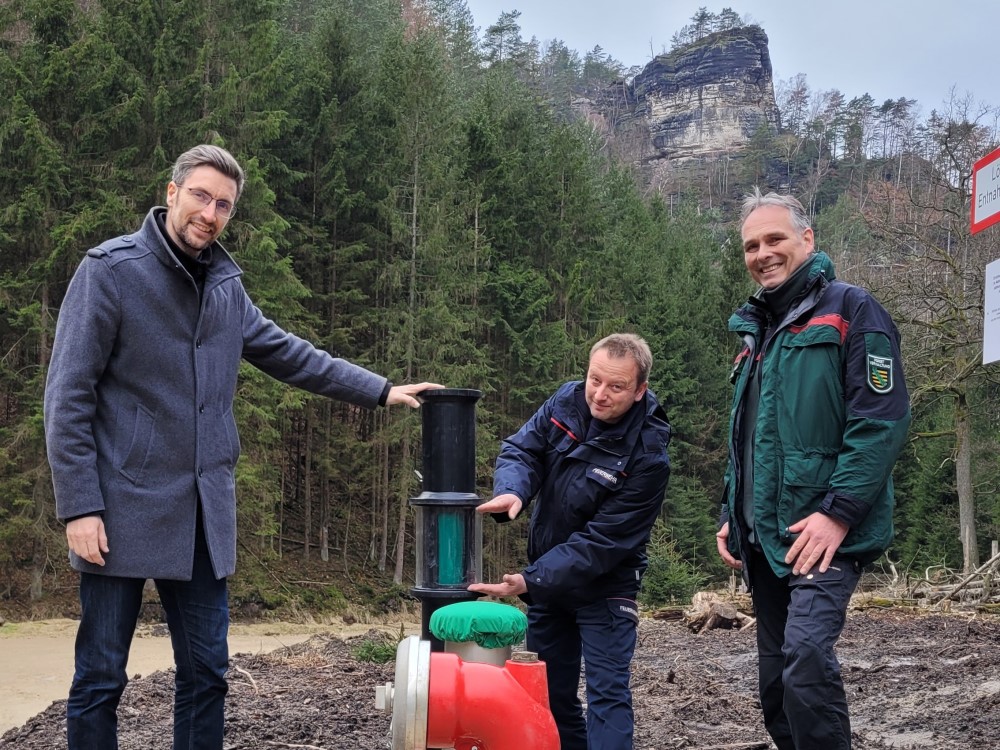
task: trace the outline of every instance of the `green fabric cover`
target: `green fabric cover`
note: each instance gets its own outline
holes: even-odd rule
[[[516,607],[495,602],[483,601],[471,601],[451,604],[438,609],[432,613],[429,623],[429,631],[441,641],[462,642],[474,641],[478,645],[484,648],[505,648],[521,642],[526,632],[527,620],[526,615]]]

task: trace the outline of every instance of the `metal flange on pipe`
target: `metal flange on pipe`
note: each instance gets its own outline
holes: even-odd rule
[[[379,710],[392,712],[392,737],[391,750],[425,750],[427,733],[431,643],[413,635],[401,641],[397,649],[395,672],[395,682],[376,687],[376,706]]]

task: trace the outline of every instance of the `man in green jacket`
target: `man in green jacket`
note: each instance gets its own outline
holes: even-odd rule
[[[834,648],[845,623],[847,607],[863,566],[877,559],[893,540],[893,465],[904,443],[910,419],[909,401],[902,371],[898,332],[887,312],[867,291],[836,279],[831,260],[816,250],[808,216],[796,198],[756,190],[743,201],[742,239],[747,269],[760,288],[731,318],[728,325],[745,343],[735,362],[726,489],[717,541],[720,554],[728,566],[741,570],[752,594],[757,621],[760,697],[766,727],[779,750],[848,750],[851,734],[846,697]]]

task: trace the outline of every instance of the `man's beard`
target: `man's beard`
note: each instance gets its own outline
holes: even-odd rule
[[[188,222],[178,229],[178,236],[184,245],[184,249],[192,251],[196,256],[212,243],[218,235],[213,231],[207,239],[203,240],[199,239],[195,234],[195,230],[191,222]]]

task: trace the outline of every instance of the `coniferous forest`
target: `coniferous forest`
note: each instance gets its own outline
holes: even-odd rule
[[[647,603],[684,599],[699,586],[727,579],[713,539],[726,452],[730,367],[739,342],[726,331],[727,318],[752,290],[743,262],[737,215],[740,197],[754,185],[797,194],[814,217],[818,246],[832,257],[841,278],[873,289],[899,324],[914,415],[910,440],[896,469],[898,539],[876,568],[883,576],[918,577],[977,568],[1000,535],[999,370],[982,362],[984,266],[998,255],[998,228],[969,235],[971,165],[999,144],[995,108],[952,94],[947,107],[926,111],[905,96],[878,104],[870,96],[810,91],[804,75],[775,85],[783,127],[758,133],[739,154],[701,163],[654,191],[625,144],[574,114],[571,102],[636,73],[597,49],[581,54],[560,43],[523,39],[515,10],[493,21],[472,18],[463,0],[2,0],[0,6],[0,385],[0,608],[44,602],[66,584],[65,538],[55,514],[42,430],[42,393],[60,299],[86,249],[136,228],[151,205],[162,205],[173,159],[192,145],[208,141],[230,149],[247,171],[247,187],[223,241],[245,272],[244,284],[267,316],[328,350],[402,383],[424,380],[484,391],[477,408],[478,492],[487,499],[498,442],[521,424],[560,383],[583,376],[591,343],[614,330],[637,331],[655,355],[651,382],[674,426],[672,484],[650,547]],[[292,390],[245,366],[236,406],[244,453],[238,467],[240,569],[232,583],[233,600],[263,608],[389,607],[413,582],[413,515],[407,500],[419,493],[420,415],[404,408],[367,412]],[[484,576],[491,580],[523,563],[523,523],[499,525],[484,523]],[[699,13],[673,42],[687,44],[738,19],[728,7],[720,16]]]

